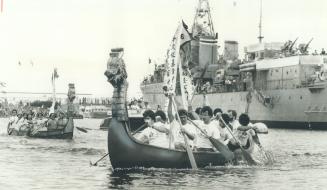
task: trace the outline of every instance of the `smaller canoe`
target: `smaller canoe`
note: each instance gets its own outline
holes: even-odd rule
[[[73,118],[71,116],[68,120],[67,125],[62,129],[51,130],[47,130],[47,128],[41,125],[45,125],[43,124],[24,124],[19,126],[11,125],[7,128],[8,135],[15,136],[26,136],[34,138],[56,139],[72,139],[73,136],[74,126]]]

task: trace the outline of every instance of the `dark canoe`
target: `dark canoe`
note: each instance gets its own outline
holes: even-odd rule
[[[143,167],[148,168],[152,167],[159,168],[176,168],[180,169],[185,168],[191,168],[191,166],[186,151],[173,150],[144,144],[140,142],[131,136],[129,128],[126,123],[118,121],[116,118],[112,118],[109,125],[108,136],[108,148],[111,164],[114,169],[121,168],[128,168]],[[194,152],[194,156],[198,167],[202,168],[208,166],[219,166],[224,165],[226,161],[222,154],[218,152]]]
[[[63,129],[47,131],[39,131],[35,133],[32,133],[32,130],[29,128],[25,128],[21,130],[11,129],[13,128],[8,128],[8,134],[14,136],[26,136],[34,138],[56,139],[72,139],[73,137],[74,125],[73,118],[70,117],[67,124]]]

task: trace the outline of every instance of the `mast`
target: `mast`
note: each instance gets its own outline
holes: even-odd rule
[[[192,35],[194,38],[198,38],[200,36],[208,36],[215,37],[214,29],[212,21],[212,19],[210,11],[211,11],[210,8],[208,0],[199,0],[199,2],[196,11],[192,28]]]
[[[259,33],[258,40],[259,38],[259,43],[262,43],[262,39],[264,38],[262,35],[262,0],[260,0],[260,14],[259,29]]]

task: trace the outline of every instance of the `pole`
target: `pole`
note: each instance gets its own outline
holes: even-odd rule
[[[184,140],[186,147],[186,149],[190,163],[193,170],[196,170],[197,169],[197,165],[192,151],[190,148],[186,135],[183,133],[182,132]],[[179,114],[178,113],[177,107],[173,96],[172,98],[172,102],[177,115],[177,120],[181,129],[182,126]]]

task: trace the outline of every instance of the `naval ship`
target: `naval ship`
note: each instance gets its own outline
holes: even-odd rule
[[[263,37],[261,33],[262,24],[261,19],[262,12],[260,8],[259,43],[244,47],[245,57],[242,61],[238,58],[238,41],[224,41],[224,55],[218,55],[218,35],[214,30],[208,0],[199,0],[191,32],[192,40],[188,45],[188,66],[192,75],[195,92],[192,101],[193,108],[202,107],[205,95],[212,109],[221,108],[224,112],[228,110],[235,110],[238,114],[247,112],[253,122],[264,122],[268,127],[287,128],[327,129],[327,83],[326,77],[327,67],[327,58],[324,51],[320,54],[309,54],[308,49],[312,39],[308,43],[299,44],[296,48],[296,39],[292,41],[266,43],[262,41]],[[164,106],[167,99],[163,93],[165,64],[156,65],[153,75],[145,78],[140,85],[144,101],[152,110]],[[181,89],[177,83],[176,94],[177,105],[181,106]]]

